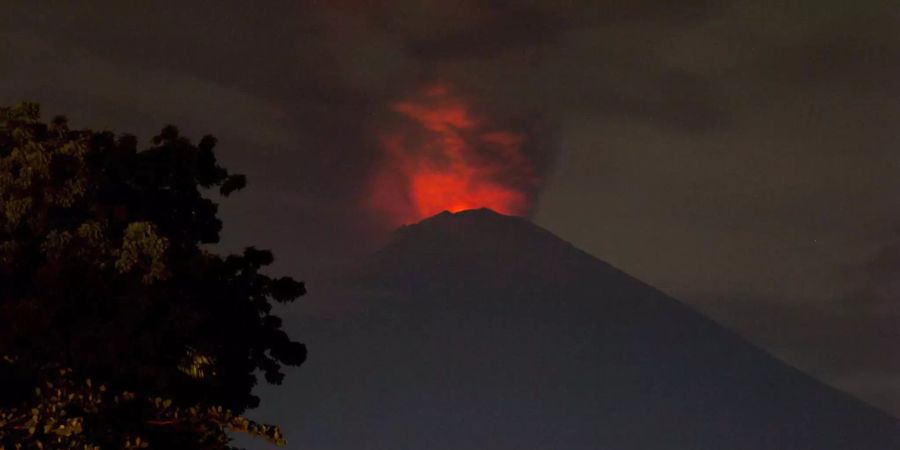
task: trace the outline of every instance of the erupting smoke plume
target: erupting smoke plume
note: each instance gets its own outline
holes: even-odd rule
[[[396,102],[390,108],[404,120],[381,135],[380,145],[384,153],[381,165],[374,175],[368,200],[371,207],[388,215],[388,220],[396,224],[413,222],[445,210],[454,211],[486,207],[505,214],[526,215],[530,208],[530,193],[541,182],[532,164],[522,151],[526,139],[522,134],[491,128],[486,119],[475,114],[467,101],[453,95],[447,86],[437,85],[425,89],[412,98]]]

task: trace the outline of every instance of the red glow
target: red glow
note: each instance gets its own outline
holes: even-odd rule
[[[392,222],[401,223],[415,221],[446,210],[453,212],[469,209],[486,207],[505,214],[520,215],[527,213],[529,200],[526,190],[537,181],[530,164],[522,152],[524,137],[513,132],[487,129],[483,120],[473,114],[469,105],[461,99],[453,97],[445,86],[435,86],[424,90],[419,96],[392,104],[391,109],[407,120],[382,135],[381,142],[384,158],[382,165],[375,175],[369,197],[370,206],[388,214]]]

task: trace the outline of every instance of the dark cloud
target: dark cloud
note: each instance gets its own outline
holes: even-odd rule
[[[897,276],[900,271],[900,243],[892,243],[887,245],[878,252],[871,261],[867,262],[863,267],[864,280],[862,294],[872,302],[874,306],[891,305],[895,307],[900,307],[900,281]]]
[[[89,7],[64,3],[43,3],[21,7],[7,17],[4,29],[9,52],[5,57],[17,66],[2,97],[9,100],[23,94],[68,111],[92,125],[110,115],[105,111],[129,111],[115,116],[140,117],[140,123],[175,121],[221,135],[223,143],[248,144],[251,149],[231,151],[222,146],[227,160],[266,176],[254,178],[279,190],[300,190],[310,197],[325,197],[349,207],[361,190],[368,166],[379,157],[371,136],[378,117],[390,114],[385,107],[392,101],[411,94],[423,83],[446,82],[479,99],[496,121],[514,124],[541,146],[531,145],[537,163],[548,164],[554,159],[551,139],[540,135],[573,103],[601,104],[613,114],[621,112],[693,128],[717,123],[724,116],[710,87],[686,74],[668,73],[654,62],[621,61],[580,45],[579,31],[621,20],[650,20],[670,11],[653,2],[630,7],[586,2],[566,7],[538,3],[412,2],[386,7],[375,2],[271,3],[264,9],[241,2],[127,5],[116,2],[95,2]],[[613,87],[595,75],[616,72],[613,76],[635,84],[634,88]],[[592,64],[607,66],[572,79],[565,75]],[[699,14],[709,8],[700,4],[674,9]],[[97,114],[81,114],[80,105],[91,105]],[[124,123],[126,129],[148,133]]]
[[[448,59],[470,59],[495,57],[510,51],[527,52],[532,49],[543,48],[556,44],[559,36],[567,28],[563,18],[553,12],[540,10],[522,5],[507,5],[485,12],[483,19],[464,28],[458,29],[447,35],[438,37],[427,36],[408,43],[409,52],[416,58],[425,61],[432,61]]]

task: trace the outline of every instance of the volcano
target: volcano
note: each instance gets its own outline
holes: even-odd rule
[[[725,450],[900,450],[900,421],[806,375],[771,356],[682,303],[578,249],[524,219],[479,209],[450,214],[446,212],[398,230],[386,248],[328,284],[310,283],[310,304],[287,313],[293,334],[310,347],[309,361],[290,376],[285,386],[263,392],[265,409],[256,416],[282,424],[292,449],[437,450],[481,449]]]

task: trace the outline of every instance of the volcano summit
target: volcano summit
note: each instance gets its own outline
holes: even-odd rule
[[[342,293],[310,290],[319,304],[294,313],[295,334],[310,347],[309,361],[278,395],[268,395],[264,404],[295,413],[284,423],[292,449],[441,449],[768,450],[884,450],[900,448],[899,421],[782,363],[678,301],[574,247],[524,219],[497,214],[487,209],[442,214],[397,230],[392,243],[336,282]],[[343,305],[340,313],[321,313],[321,305],[330,302]]]

